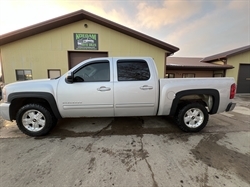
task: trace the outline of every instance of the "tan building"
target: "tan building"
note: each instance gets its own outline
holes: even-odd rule
[[[159,77],[162,78],[165,76],[165,71],[166,57],[174,53],[180,49],[169,44],[123,26],[82,10],[75,12],[59,17],[34,25],[12,32],[0,36],[0,57],[3,77],[3,81],[7,84],[12,82],[24,80],[46,78],[52,78],[66,73],[71,67],[88,58],[109,56],[113,57],[122,56],[149,56],[154,58],[159,72]]]
[[[203,58],[198,58],[176,57],[167,57],[166,68],[166,78],[176,78],[199,77],[234,77],[237,84],[237,93],[250,93],[250,45],[248,46],[242,47],[207,57]]]
[[[234,77],[236,81],[237,85],[237,93],[250,93],[250,45],[246,46],[228,51],[214,55],[205,58],[200,61],[213,64],[231,65],[235,68],[231,69],[230,69],[226,71],[226,77]]]

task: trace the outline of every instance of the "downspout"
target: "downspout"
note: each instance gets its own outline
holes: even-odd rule
[[[174,53],[170,53],[166,52],[165,54],[165,58],[164,62],[165,62],[164,74],[164,78],[166,78],[166,74],[167,64],[167,57],[174,55]]]
[[[2,62],[2,57],[1,53],[2,55],[1,51],[1,47],[0,49],[0,66],[1,70],[0,74],[2,75],[2,80],[3,84],[5,82],[4,79],[3,65],[2,63],[3,61]]]

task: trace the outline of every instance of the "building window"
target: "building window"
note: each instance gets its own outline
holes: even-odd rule
[[[166,76],[166,78],[175,78],[175,74],[171,73],[167,73]]]
[[[215,73],[214,72],[213,77],[223,77],[223,73]]]
[[[61,70],[55,69],[49,69],[48,72],[48,78],[53,79],[51,78],[56,78],[61,76]]]
[[[193,73],[183,73],[182,76],[182,78],[194,78],[195,76],[195,74]]]
[[[148,65],[146,61],[142,60],[119,60],[117,63],[118,77],[118,81],[144,81],[149,79],[150,77],[150,73]]]
[[[16,70],[16,79],[17,81],[32,80],[32,71],[30,70]]]

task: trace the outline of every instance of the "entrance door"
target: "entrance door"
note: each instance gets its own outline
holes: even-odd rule
[[[70,52],[68,53],[69,61],[69,69],[70,69],[81,62],[87,59],[93,58],[104,57],[108,57],[108,53],[106,52]]]
[[[250,64],[240,64],[239,72],[238,76],[237,93],[250,93]]]

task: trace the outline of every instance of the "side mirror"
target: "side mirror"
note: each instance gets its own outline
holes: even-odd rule
[[[74,75],[73,77],[73,72],[69,72],[65,79],[67,83],[73,83]]]

